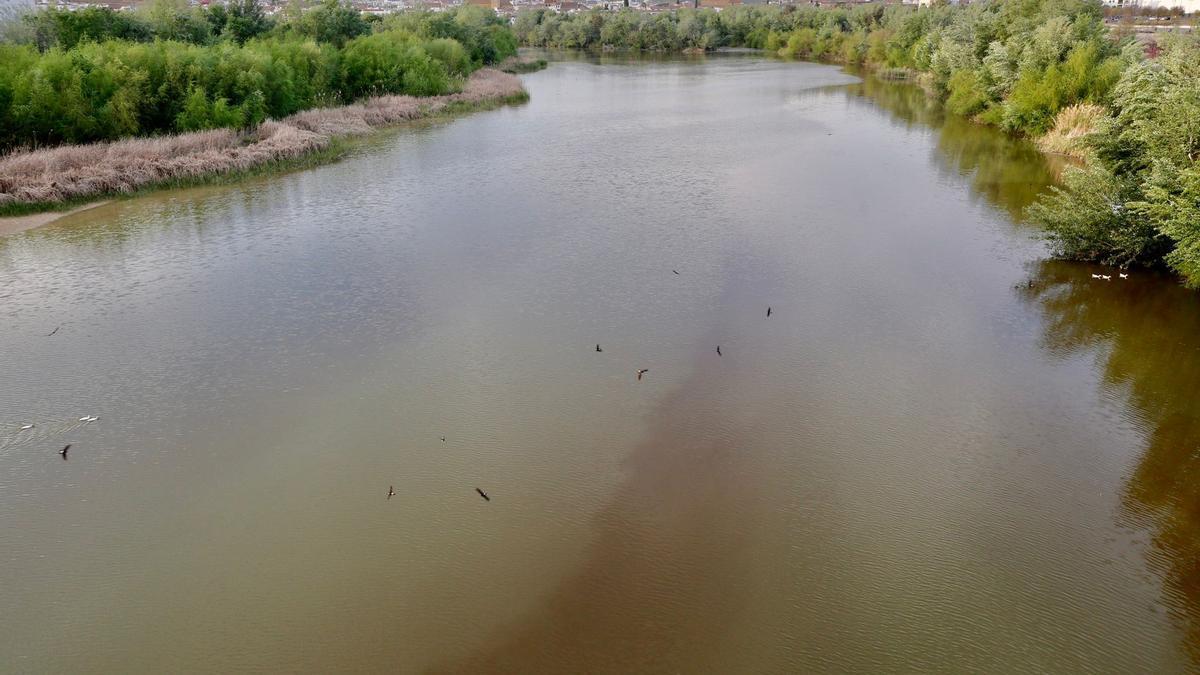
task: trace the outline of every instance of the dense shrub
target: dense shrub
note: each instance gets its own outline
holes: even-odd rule
[[[1051,126],[1059,109],[1078,103],[1105,103],[1109,92],[1129,60],[1105,29],[1099,3],[1092,0],[986,0],[968,5],[925,7],[866,5],[852,8],[778,7],[739,7],[722,11],[685,9],[660,15],[631,11],[600,11],[563,15],[540,9],[519,12],[512,28],[521,43],[533,46],[652,50],[707,49],[722,47],[755,47],[783,56],[870,65],[893,72],[925,72],[936,94],[947,98],[951,110],[1022,133],[1039,134]]]
[[[1136,63],[1125,70],[1112,92],[1110,117],[1085,141],[1092,152],[1089,169],[1070,172],[1063,187],[1031,209],[1031,215],[1048,230],[1060,253],[1068,257],[1121,264],[1150,263],[1162,259],[1181,275],[1188,285],[1200,288],[1200,40],[1182,37],[1166,41],[1161,59]]]
[[[417,41],[406,34],[395,31],[388,31],[358,38],[348,43],[341,56],[341,79],[344,94],[351,98],[388,93],[401,92],[417,95],[432,95],[450,92],[452,84],[449,72],[444,63],[431,57]]]
[[[70,11],[51,8],[44,11],[25,15],[23,19],[31,32],[29,38],[39,49],[46,50],[56,46],[68,50],[85,40],[96,41],[114,39],[143,42],[153,40],[154,32],[149,23],[136,14],[129,12],[117,12],[107,8],[88,7],[75,11]]]
[[[55,27],[47,49],[31,37],[22,45],[0,45],[0,150],[22,146],[88,142],[155,133],[252,126],[269,117],[279,119],[311,107],[341,103],[374,94],[436,95],[459,91],[466,76],[481,66],[515,54],[515,37],[491,14],[469,10],[440,13],[413,12],[391,22],[366,23],[356,12],[331,0],[271,30],[255,0],[240,0],[208,10],[205,31],[222,35],[218,40],[169,40],[160,38],[177,17],[188,13],[166,0],[131,18],[104,10],[78,11],[87,21],[62,20],[65,13],[41,12],[34,21]],[[116,39],[134,29],[135,39]]]
[[[462,45],[471,61],[480,64],[491,64],[500,62],[516,53],[517,39],[504,21],[493,12],[482,7],[467,5],[453,12],[403,12],[389,16],[382,22],[381,30],[393,30],[431,38],[441,38],[453,40]]]
[[[338,47],[345,45],[350,40],[371,32],[371,25],[358,10],[337,0],[324,0],[320,5],[293,17],[281,26],[282,31],[313,39],[318,42],[330,43]]]

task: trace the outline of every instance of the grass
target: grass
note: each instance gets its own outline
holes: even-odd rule
[[[1087,155],[1086,138],[1096,130],[1097,126],[1107,114],[1105,108],[1093,104],[1081,103],[1063,109],[1057,114],[1053,128],[1037,139],[1037,144],[1043,152],[1083,158]]]
[[[507,59],[498,65],[498,68],[504,72],[511,74],[529,73],[539,71],[546,68],[548,64],[547,60],[525,56],[514,56]]]
[[[0,217],[69,209],[101,198],[137,195],[160,189],[225,183],[259,175],[292,171],[333,161],[344,155],[348,146],[345,140],[407,121],[448,116],[528,101],[528,95],[515,76],[487,68],[472,75],[461,93],[433,97],[377,96],[352,105],[304,111],[279,121],[267,121],[252,131],[216,130],[169,136],[54,148],[13,154],[0,159]]]

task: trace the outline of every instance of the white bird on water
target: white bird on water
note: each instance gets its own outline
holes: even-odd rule
[[[1091,278],[1096,279],[1101,279],[1102,277],[1101,275],[1092,273],[1094,274],[1091,274]]]
[[[1107,281],[1112,279],[1111,275],[1101,275],[1102,278]]]
[[[27,430],[34,428],[34,424],[27,424],[20,427],[21,432],[22,431]]]
[[[93,422],[98,420],[98,417],[94,416],[87,416],[79,418],[79,422]]]
[[[1122,279],[1127,279],[1129,278],[1129,274],[1125,273],[1119,273],[1119,277]]]

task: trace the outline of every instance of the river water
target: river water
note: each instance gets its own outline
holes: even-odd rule
[[[530,103],[376,136],[332,166],[225,187],[170,192],[104,206],[0,242],[0,672],[363,671],[398,672],[1175,672],[1196,669],[1200,642],[1200,316],[1195,295],[1151,272],[1099,282],[1092,267],[1052,262],[1019,213],[1057,171],[1028,145],[941,114],[915,87],[856,78],[835,67],[730,56],[683,60],[567,60],[526,78]]]

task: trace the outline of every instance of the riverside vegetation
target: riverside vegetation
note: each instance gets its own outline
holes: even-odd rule
[[[0,149],[112,140],[132,136],[224,128],[242,130],[221,142],[227,149],[257,143],[281,131],[262,122],[380,94],[453,96],[477,67],[503,62],[509,71],[541,65],[511,60],[518,43],[542,47],[679,51],[734,47],[760,48],[784,57],[823,60],[873,68],[885,77],[912,77],[956,114],[1037,139],[1042,149],[1081,157],[1086,165],[1066,170],[1062,185],[1028,209],[1061,256],[1121,266],[1167,264],[1192,287],[1200,287],[1200,46],[1196,38],[1166,37],[1159,58],[1149,60],[1136,42],[1110,33],[1096,0],[986,0],[968,5],[925,8],[870,5],[847,9],[751,7],[652,14],[630,11],[559,14],[543,10],[520,11],[511,30],[486,9],[467,7],[447,13],[412,12],[369,18],[333,0],[307,11],[289,10],[277,21],[266,18],[254,0],[196,10],[173,0],[154,0],[139,13],[45,11],[30,16],[0,44]],[[36,186],[12,167],[39,165],[10,158],[0,165],[0,209],[131,189],[146,182],[81,178],[68,188],[52,173],[42,173]],[[177,178],[170,170],[152,168],[149,184]],[[270,150],[261,161],[295,156]],[[200,139],[178,143],[212,149]],[[195,163],[184,176],[205,172]],[[303,148],[303,134],[288,134]],[[173,147],[170,141],[144,146]]]
[[[145,186],[245,170],[327,149],[333,140],[387,124],[452,109],[513,101],[526,96],[517,78],[485,68],[515,56],[516,39],[492,12],[470,7],[444,13],[413,12],[376,20],[332,0],[310,10],[271,21],[253,0],[198,10],[170,0],[156,0],[137,14],[92,8],[74,12],[47,10],[26,17],[22,25],[10,28],[0,49],[0,148],[9,151],[0,161],[0,209],[15,213],[114,192],[129,192]]]
[[[524,45],[563,48],[691,51],[730,47],[759,48],[783,57],[819,60],[871,68],[884,77],[911,77],[944,102],[949,112],[1036,139],[1043,150],[1081,157],[1085,166],[1066,169],[1062,185],[1030,208],[1029,218],[1043,227],[1056,252],[1064,257],[1121,266],[1168,264],[1189,286],[1200,287],[1200,69],[1200,40],[1177,36],[1164,38],[1159,58],[1149,60],[1136,40],[1114,36],[1104,24],[1102,7],[1096,0],[987,0],[966,5],[925,8],[873,5],[844,8],[735,7],[722,11],[682,9],[672,13],[594,12],[561,15],[541,10],[522,11],[513,25],[517,37]]]

